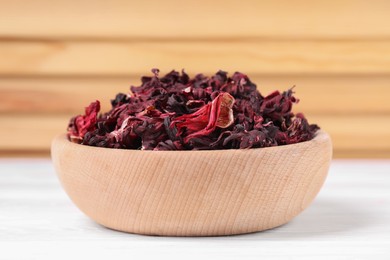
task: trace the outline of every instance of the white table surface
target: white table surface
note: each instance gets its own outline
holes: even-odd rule
[[[83,259],[87,260],[108,259],[285,259],[390,259],[390,161],[337,160],[332,163],[330,173],[323,189],[310,207],[288,224],[272,230],[240,236],[195,238],[154,237],[123,233],[107,229],[91,221],[74,206],[60,186],[49,159],[0,159],[0,259]]]

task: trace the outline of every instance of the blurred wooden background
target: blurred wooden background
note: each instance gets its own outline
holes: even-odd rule
[[[284,90],[296,84],[296,96],[302,100],[294,110],[304,112],[311,122],[315,122],[332,135],[336,157],[360,157],[381,158],[390,156],[390,1],[383,0],[365,1],[259,1],[255,0],[245,1],[180,1],[176,0],[156,1],[93,1],[89,0],[73,1],[58,0],[12,1],[0,1],[0,155],[48,155],[50,142],[53,136],[65,131],[69,116],[83,112],[83,107],[96,99],[103,101],[103,109],[108,109],[108,101],[118,92],[127,92],[130,85],[138,85],[140,76],[150,73],[150,68],[157,67],[164,73],[174,69],[180,70],[184,68],[192,75],[198,72],[210,74],[222,69],[232,73],[237,70],[249,75],[262,93],[266,94],[275,89]]]

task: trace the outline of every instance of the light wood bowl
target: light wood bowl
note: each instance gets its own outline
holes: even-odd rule
[[[327,174],[332,154],[332,145],[329,136],[321,130],[313,140],[296,144],[267,148],[239,150],[189,151],[147,151],[98,148],[72,143],[63,135],[56,137],[52,144],[52,158],[61,183],[73,202],[87,215],[98,223],[112,229],[139,234],[174,236],[207,236],[239,234],[266,230],[286,223],[307,207],[313,200],[323,184]]]

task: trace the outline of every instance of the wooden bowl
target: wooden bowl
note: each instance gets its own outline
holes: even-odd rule
[[[52,144],[52,158],[61,183],[73,202],[87,215],[98,223],[112,229],[141,234],[171,236],[207,236],[239,234],[266,230],[286,223],[307,207],[313,200],[323,184],[327,174],[332,154],[332,145],[329,136],[321,130],[313,140],[296,144],[275,147],[240,150],[189,151],[148,151],[99,148],[72,143],[63,135],[56,137]]]

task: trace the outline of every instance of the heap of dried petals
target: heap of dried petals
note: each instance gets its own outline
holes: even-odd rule
[[[293,103],[298,103],[291,89],[281,93],[276,91],[266,97],[262,96],[247,76],[238,72],[234,73],[232,77],[228,77],[226,72],[220,71],[210,78],[198,73],[192,80],[184,71],[181,73],[173,71],[160,78],[157,69],[152,69],[154,76],[150,77],[142,77],[142,84],[138,87],[131,86],[131,94],[119,94],[111,101],[112,109],[106,113],[100,114],[100,101],[92,102],[85,110],[85,115],[80,115],[72,118],[68,126],[68,136],[71,141],[86,145],[111,148],[153,150],[194,150],[256,148],[290,144],[306,141],[312,139],[319,128],[315,125],[310,125],[302,114],[294,115],[291,111]]]

